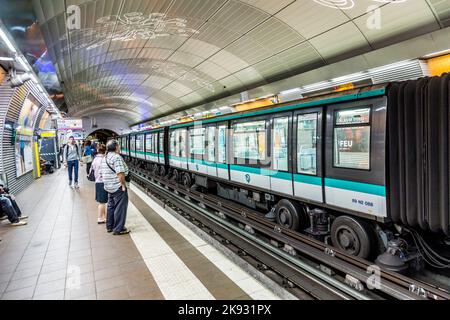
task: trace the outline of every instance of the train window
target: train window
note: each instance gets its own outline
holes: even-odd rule
[[[218,127],[218,162],[221,163],[226,163],[226,125],[222,125]]]
[[[146,152],[153,152],[152,149],[152,144],[153,140],[152,142],[153,135],[151,134],[147,134],[146,137],[145,148]]]
[[[152,148],[152,153],[158,153],[158,133],[153,133],[152,136],[152,145],[151,150]]]
[[[143,135],[137,135],[136,138],[136,151],[143,151],[143,143],[142,139]]]
[[[194,128],[190,130],[189,129],[190,147],[190,153],[193,155],[204,155],[205,151],[205,128]]]
[[[317,171],[317,129],[318,113],[311,113],[307,114],[298,115],[297,121],[297,173],[316,175]]]
[[[233,143],[234,157],[237,158],[255,160],[266,160],[266,120],[261,120],[259,121],[255,121],[242,123],[238,123],[234,124],[233,133]]]
[[[159,154],[164,154],[164,132],[160,132],[159,135]],[[155,140],[155,145],[156,143],[156,138]],[[156,149],[155,147],[155,151],[156,153]]]
[[[275,170],[288,171],[288,123],[289,117],[283,117],[274,119],[273,144],[273,159],[274,157],[273,169]]]
[[[176,130],[171,132],[169,137],[170,141],[170,154],[177,157],[186,157],[185,144],[186,146],[185,139],[185,130]],[[161,146],[161,138],[160,140],[160,148]]]
[[[336,111],[335,116],[334,141],[334,166],[337,167],[356,169],[370,170],[370,108],[360,108],[356,109],[351,109]]]
[[[131,136],[130,139],[130,148],[131,152],[133,152],[134,153],[136,149],[135,148],[135,136]]]
[[[208,127],[207,140],[207,148],[208,160],[211,161],[215,161],[215,127]]]

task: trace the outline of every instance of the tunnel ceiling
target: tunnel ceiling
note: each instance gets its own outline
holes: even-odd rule
[[[34,0],[33,6],[63,89],[70,116],[85,116],[108,112],[115,113],[127,119],[130,124],[193,106],[209,99],[218,98],[354,56],[445,27],[450,25],[450,0],[276,0],[100,0],[96,1],[68,0],[64,1]],[[78,5],[80,15],[67,13],[71,5]],[[75,18],[79,16],[80,28],[68,29],[66,23],[69,19],[71,27],[77,27]]]

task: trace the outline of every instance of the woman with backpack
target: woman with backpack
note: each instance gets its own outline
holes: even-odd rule
[[[91,142],[90,140],[86,140],[84,144],[82,161],[85,163],[86,163],[86,171],[87,175],[89,175],[91,166],[92,164],[92,155]]]

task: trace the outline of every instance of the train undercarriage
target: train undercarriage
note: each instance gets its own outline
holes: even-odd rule
[[[180,169],[140,160],[132,159],[133,165],[137,165],[149,172],[153,175],[166,178],[183,185],[187,188],[194,188],[204,192],[215,194],[227,200],[242,204],[259,212],[267,219],[287,228],[301,232],[340,249],[348,254],[372,261],[377,265],[387,270],[403,273],[416,273],[424,269],[426,264],[436,269],[449,269],[449,257],[445,256],[450,242],[447,238],[433,234],[423,235],[412,229],[400,226],[393,223],[382,223],[365,219],[326,208],[291,199],[284,198],[267,192],[251,190]]]

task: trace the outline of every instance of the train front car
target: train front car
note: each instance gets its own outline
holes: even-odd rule
[[[258,211],[282,227],[299,231],[328,243],[348,254],[371,260],[387,269],[402,272],[411,267],[421,268],[424,260],[431,265],[442,267],[449,261],[438,252],[441,247],[448,251],[446,240],[449,230],[449,217],[448,100],[449,76],[374,86],[317,96],[264,108],[175,125],[157,131],[145,132],[141,140],[136,134],[129,137],[130,157],[138,159],[136,148],[145,149],[145,160],[151,164],[147,171],[196,189],[212,193]],[[431,245],[432,249],[425,243],[424,236]]]

